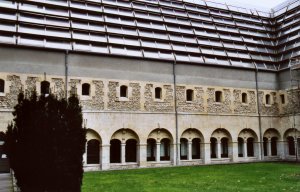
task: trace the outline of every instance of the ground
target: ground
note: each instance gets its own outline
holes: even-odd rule
[[[135,192],[180,192],[203,191],[230,192],[237,191],[248,191],[263,192],[267,191],[274,192],[279,191],[300,192],[300,164],[282,163],[252,163],[250,164],[211,165],[205,166],[182,167],[160,168],[154,168],[130,170],[109,171],[101,172],[88,172],[84,174],[82,190],[84,192]]]

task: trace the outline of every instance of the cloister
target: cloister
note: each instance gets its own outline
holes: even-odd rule
[[[87,129],[87,139],[86,152],[84,155],[84,164],[85,170],[114,169],[140,167],[167,166],[175,165],[176,157],[175,150],[177,145],[179,148],[179,160],[178,165],[191,165],[213,163],[222,163],[267,160],[292,160],[296,158],[296,153],[300,158],[300,132],[294,129],[287,129],[282,136],[276,128],[270,128],[265,131],[263,135],[263,140],[261,143],[257,134],[251,128],[245,128],[239,133],[237,138],[233,138],[230,132],[224,128],[218,128],[213,131],[210,137],[205,138],[199,129],[193,128],[189,128],[183,131],[179,139],[180,144],[176,145],[176,142],[169,131],[163,128],[156,128],[149,133],[147,138],[137,135],[133,129],[118,129],[111,137],[109,143],[103,143],[99,134],[94,129]]]

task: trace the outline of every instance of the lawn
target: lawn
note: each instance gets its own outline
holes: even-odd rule
[[[207,191],[225,192],[246,191],[264,192],[269,191],[274,192],[279,191],[300,192],[300,164],[276,163],[253,163],[249,164],[215,165],[202,166],[184,167],[156,168],[144,169],[98,172],[89,172],[84,174],[82,190],[84,192],[178,192]]]

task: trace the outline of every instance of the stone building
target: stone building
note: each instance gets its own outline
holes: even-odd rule
[[[235,162],[277,160],[295,160],[300,157],[299,96],[293,79],[299,77],[296,66],[292,71],[291,59],[300,56],[300,0],[288,1],[269,11],[262,11],[208,1],[196,0],[88,0],[84,1],[74,0],[34,0],[30,1],[2,0],[0,6],[0,132],[5,130],[12,117],[12,110],[17,101],[17,95],[22,90],[28,95],[34,89],[40,94],[52,93],[61,98],[76,93],[81,101],[85,122],[88,129],[86,151],[84,155],[84,165],[86,170],[98,170],[181,165],[190,165]],[[5,155],[1,154],[0,162],[5,159]]]

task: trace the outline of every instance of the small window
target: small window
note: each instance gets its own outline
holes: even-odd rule
[[[281,103],[284,104],[285,104],[285,95],[283,94],[280,95]]]
[[[0,93],[4,93],[5,83],[3,79],[0,79]]]
[[[41,84],[41,94],[44,95],[51,93],[50,92],[50,83],[47,81],[42,81]]]
[[[90,94],[90,84],[86,83],[82,84],[82,95],[87,96],[91,95]]]
[[[271,100],[270,102],[271,98],[269,94],[268,93],[265,97],[266,101],[266,104],[269,105],[271,104]]]
[[[242,103],[248,103],[248,101],[247,94],[246,93],[242,93]]]
[[[222,102],[222,92],[220,91],[216,91],[215,94],[215,102]]]
[[[156,87],[155,90],[155,99],[161,99],[162,97],[162,89],[160,87]]]
[[[189,89],[187,90],[186,91],[186,101],[193,101],[193,97],[194,91],[190,89]]]
[[[120,97],[127,97],[128,91],[128,90],[127,86],[123,85],[120,87]]]

